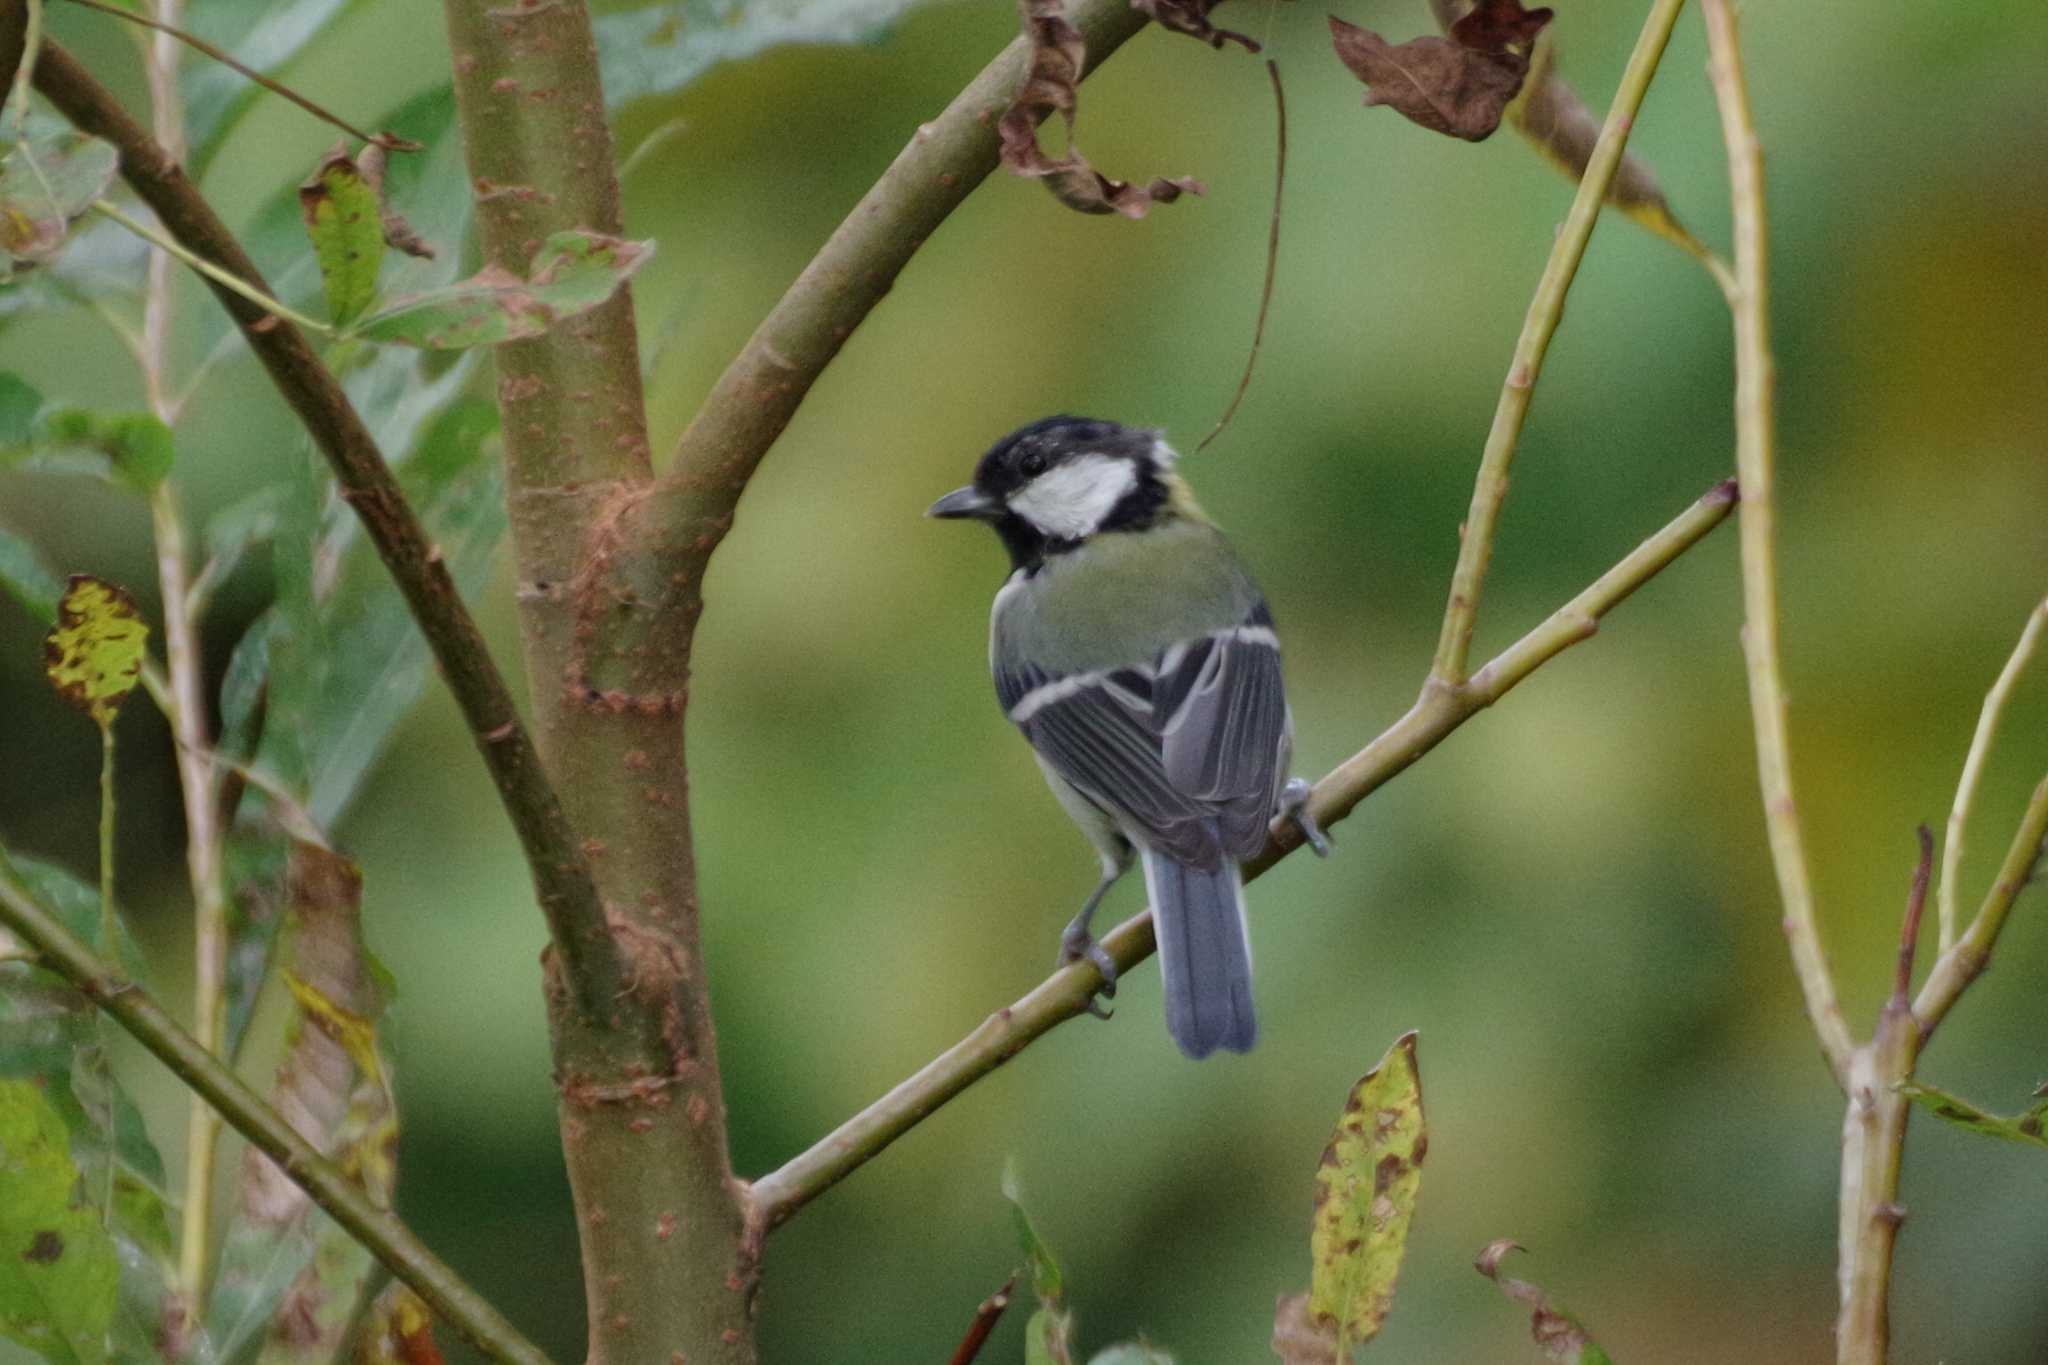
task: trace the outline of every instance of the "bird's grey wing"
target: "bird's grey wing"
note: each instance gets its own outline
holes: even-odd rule
[[[1164,767],[1161,738],[1154,725],[1154,680],[1143,667],[1057,675],[1024,663],[996,671],[997,692],[1005,710],[1048,765],[1075,788],[1151,846],[1184,863],[1204,868],[1216,865],[1219,854],[1213,811],[1170,781]]]
[[[1224,846],[1236,858],[1250,857],[1263,847],[1272,814],[1287,720],[1278,642],[1268,610],[1260,600],[1241,624],[1166,651],[1159,662],[1153,700],[1155,723],[1161,736],[1163,773],[1176,790],[1213,810],[1220,822]]]

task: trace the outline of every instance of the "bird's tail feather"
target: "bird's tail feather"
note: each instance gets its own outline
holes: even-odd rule
[[[1219,1047],[1240,1053],[1249,1049],[1257,1037],[1251,991],[1251,958],[1240,874],[1235,862],[1226,857],[1210,870],[1180,864],[1162,853],[1145,849],[1143,863],[1162,966],[1168,1029],[1185,1054],[1200,1059]]]

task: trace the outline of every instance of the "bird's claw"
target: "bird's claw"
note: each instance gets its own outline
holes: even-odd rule
[[[1103,980],[1096,997],[1091,997],[1087,1009],[1088,1013],[1100,1019],[1110,1019],[1113,1013],[1101,1002],[1115,996],[1118,977],[1118,970],[1115,961],[1084,927],[1077,924],[1069,927],[1062,937],[1059,963],[1061,967],[1085,960],[1095,967]]]
[[[1277,822],[1294,824],[1315,854],[1321,858],[1329,857],[1332,850],[1331,841],[1309,810],[1309,799],[1312,791],[1311,784],[1305,779],[1297,777],[1289,780],[1283,787],[1278,804]]]

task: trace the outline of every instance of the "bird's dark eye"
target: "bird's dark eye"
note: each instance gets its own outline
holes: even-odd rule
[[[1043,473],[1048,465],[1044,453],[1034,450],[1026,453],[1020,458],[1019,468],[1026,477],[1034,478]]]

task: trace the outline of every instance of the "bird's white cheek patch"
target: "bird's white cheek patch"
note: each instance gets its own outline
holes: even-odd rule
[[[1088,453],[1053,468],[1010,497],[1008,506],[1047,536],[1065,540],[1080,540],[1096,531],[1121,499],[1137,485],[1137,472],[1128,459]]]

